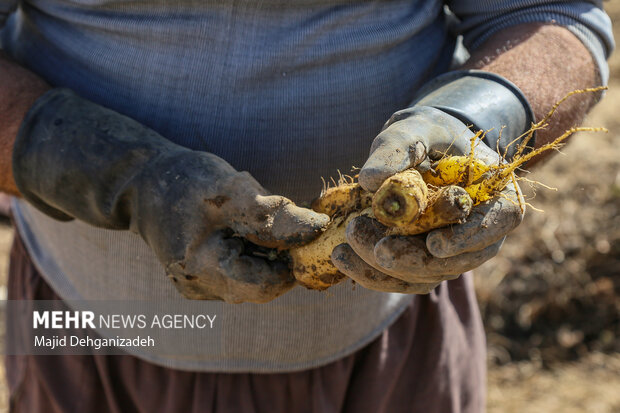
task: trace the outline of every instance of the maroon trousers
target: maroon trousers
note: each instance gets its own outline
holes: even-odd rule
[[[192,372],[172,370],[149,363],[132,356],[9,356],[6,364],[10,393],[11,412],[18,413],[129,413],[133,412],[192,413],[216,412],[235,413],[329,413],[333,412],[378,413],[414,412],[418,413],[483,412],[485,402],[485,382],[484,341],[477,308],[461,301],[472,291],[471,285],[464,290],[471,280],[468,276],[440,286],[436,292],[415,301],[394,324],[372,343],[351,355],[322,367],[299,372],[267,374],[239,374]],[[9,277],[9,299],[60,299],[38,273],[17,234],[12,250]]]

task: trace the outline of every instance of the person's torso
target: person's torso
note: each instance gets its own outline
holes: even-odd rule
[[[266,189],[300,202],[317,196],[325,179],[361,166],[367,157],[371,141],[392,113],[407,106],[421,82],[447,69],[454,46],[445,29],[441,3],[435,0],[336,0],[196,1],[28,0],[10,18],[3,33],[3,48],[55,86],[70,87],[85,97],[146,124],[176,143],[219,155],[240,170],[248,170]]]
[[[55,86],[70,87],[83,96],[144,123],[176,143],[218,155],[240,170],[247,170],[269,190],[299,202],[318,196],[324,179],[363,164],[374,136],[393,112],[406,106],[422,82],[448,68],[454,43],[447,35],[440,2],[432,0],[404,1],[234,1],[228,2],[202,1],[25,0],[8,21],[2,35],[2,45],[11,55]],[[298,287],[269,304],[240,306],[205,301],[205,311],[221,314],[225,322],[219,346],[202,345],[200,357],[177,360],[134,350],[135,355],[172,367],[196,370],[243,371],[282,371],[313,367],[352,352],[371,340],[392,322],[412,297],[369,291],[346,282],[323,294]],[[78,222],[59,223],[22,203],[17,203],[15,216],[18,226],[31,255],[57,293],[65,299],[116,299],[181,300],[145,243],[134,234],[97,229]]]

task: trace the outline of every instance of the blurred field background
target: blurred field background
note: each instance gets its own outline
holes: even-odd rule
[[[509,237],[499,255],[476,271],[477,290],[487,331],[488,349],[488,412],[493,413],[533,412],[592,413],[620,413],[620,52],[610,59],[611,75],[607,96],[590,114],[584,125],[608,127],[609,134],[579,134],[555,157],[527,177],[556,188],[558,192],[539,188],[530,202],[544,212],[529,210],[522,225]],[[12,236],[8,221],[0,221],[0,297],[6,297],[6,277],[8,252]],[[605,7],[615,23],[616,42],[620,45],[620,1],[605,1]],[[8,411],[4,370],[0,367],[0,412]],[[524,190],[532,196],[533,192],[524,186]]]
[[[509,236],[499,255],[476,270],[477,289],[487,333],[488,351],[488,412],[507,413],[519,412],[606,413],[620,413],[620,53],[616,52],[610,59],[611,75],[607,95],[584,122],[584,126],[605,126],[610,133],[586,133],[575,136],[569,144],[543,166],[530,174],[528,178],[556,188],[557,192],[539,188],[530,203],[545,211],[541,213],[529,209],[521,226]],[[604,2],[606,10],[614,22],[616,43],[620,46],[620,0]]]

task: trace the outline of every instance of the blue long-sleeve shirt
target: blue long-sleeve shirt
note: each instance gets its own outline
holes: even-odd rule
[[[4,50],[53,85],[72,88],[83,96],[140,121],[176,143],[221,156],[239,170],[248,170],[265,188],[298,201],[308,201],[320,193],[322,179],[364,164],[372,140],[392,113],[407,106],[422,83],[450,68],[457,34],[462,35],[464,45],[474,49],[495,32],[514,24],[538,21],[553,22],[567,27],[583,41],[593,55],[605,82],[608,74],[605,59],[614,46],[610,22],[599,1],[583,2],[530,0],[479,1],[395,0],[269,0],[261,1],[169,0],[31,0],[18,2],[0,0],[0,21],[5,23],[1,38]],[[137,354],[169,366],[200,370],[249,371],[280,371],[317,366],[353,351],[375,337],[413,297],[374,292],[344,284],[331,289],[331,298],[298,288],[261,308],[205,303],[214,313],[225,312],[230,322],[221,339],[235,344],[235,351],[214,350],[222,346],[204,346],[202,358],[177,360],[154,354]],[[77,222],[59,224],[21,202],[16,205],[17,224],[31,254],[54,289],[65,299],[125,298],[180,299],[145,244],[133,234],[96,229]],[[263,346],[256,348],[256,317],[275,328],[262,328]],[[316,334],[318,325],[328,325],[340,334]],[[454,24],[445,15],[446,5],[459,21]],[[282,315],[287,312],[297,316],[290,321]]]

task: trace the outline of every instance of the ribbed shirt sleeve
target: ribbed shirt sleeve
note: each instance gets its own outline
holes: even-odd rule
[[[458,33],[463,35],[463,42],[466,47],[471,50],[475,49],[496,32],[511,26],[524,23],[539,22],[545,22],[557,24],[567,28],[579,38],[589,50],[598,66],[603,84],[607,84],[609,76],[609,69],[606,60],[615,47],[610,18],[603,10],[602,1],[556,1],[534,0],[451,0],[446,3],[450,9],[460,21],[456,27]]]

